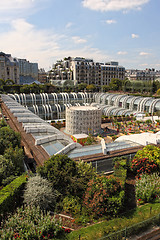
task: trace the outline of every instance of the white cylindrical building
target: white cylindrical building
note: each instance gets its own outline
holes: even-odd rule
[[[66,132],[72,135],[75,134],[82,134],[80,133],[92,134],[98,132],[101,128],[101,110],[96,107],[88,106],[74,106],[72,107],[66,108]]]

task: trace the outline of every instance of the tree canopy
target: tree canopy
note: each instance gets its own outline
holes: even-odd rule
[[[70,195],[82,197],[83,194],[86,188],[88,181],[96,175],[95,171],[92,167],[92,166],[82,162],[78,163],[68,157],[69,156],[63,155],[55,155],[45,162],[43,166],[39,166],[36,171],[44,178],[48,179],[52,184],[53,188],[57,190],[59,192],[64,196],[70,194]]]

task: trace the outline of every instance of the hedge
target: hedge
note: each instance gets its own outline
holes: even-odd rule
[[[5,216],[6,214],[14,211],[16,207],[18,207],[22,201],[22,192],[25,186],[27,179],[26,175],[22,174],[24,175],[22,175],[18,177],[5,187],[1,190],[0,191],[0,213],[1,217],[0,217],[1,219],[3,215]]]

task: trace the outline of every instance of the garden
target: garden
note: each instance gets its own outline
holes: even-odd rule
[[[41,166],[37,167],[35,176],[32,172],[24,173],[23,166],[24,155],[20,145],[20,136],[8,127],[3,120],[0,125],[0,144],[1,148],[0,157],[0,213],[1,219],[0,238],[5,239],[86,239],[90,240],[99,238],[117,231],[128,225],[137,223],[154,215],[159,213],[160,189],[160,179],[159,175],[160,167],[160,150],[157,146],[149,145],[138,151],[133,159],[121,158],[115,158],[113,161],[113,167],[114,173],[108,176],[96,173],[95,169],[89,164],[82,161],[75,162],[66,155],[57,155],[53,156]],[[152,205],[152,212],[148,210]]]
[[[103,116],[102,121],[103,124],[102,125],[103,133],[101,133],[101,136],[105,138],[105,140],[107,140],[113,141],[120,136],[124,135],[137,134],[145,132],[158,133],[156,132],[160,131],[160,120],[156,120],[156,122],[152,122],[152,120],[151,119],[143,120],[136,120],[136,118],[132,116],[113,116],[109,117]]]

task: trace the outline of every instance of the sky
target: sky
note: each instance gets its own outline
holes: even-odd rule
[[[13,57],[24,58],[31,62],[37,62],[39,67],[49,71],[53,64],[57,61],[69,56],[74,57],[82,57],[89,58],[99,62],[117,61],[127,69],[142,69],[151,68],[160,69],[160,16],[159,12],[160,6],[160,0],[0,0],[0,51],[6,53],[10,53]]]

